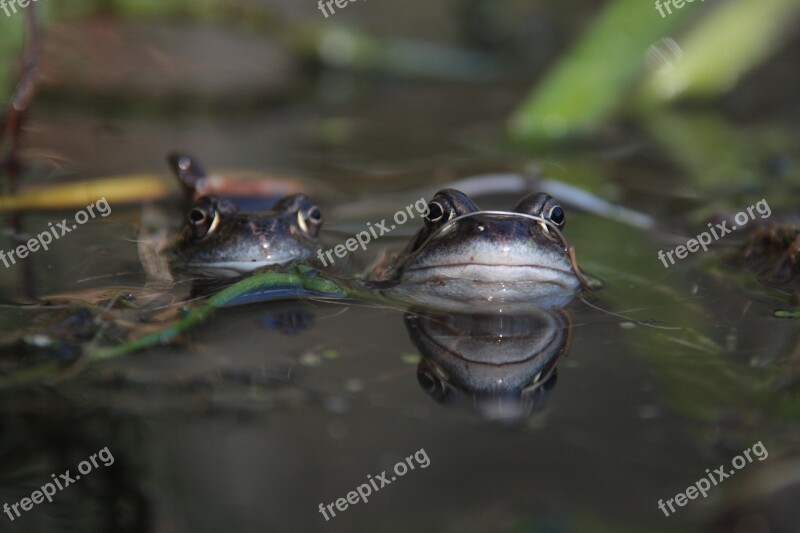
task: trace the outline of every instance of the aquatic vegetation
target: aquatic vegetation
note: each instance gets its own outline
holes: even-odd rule
[[[514,139],[531,143],[553,142],[566,136],[587,136],[616,115],[626,112],[636,114],[643,123],[660,103],[680,97],[713,97],[729,91],[741,77],[757,66],[779,46],[780,38],[800,8],[794,0],[733,0],[705,9],[681,9],[664,19],[653,12],[651,4],[634,0],[616,0],[608,5],[576,45],[536,87],[525,102],[516,110],[509,122],[509,132]],[[673,47],[673,56],[657,51],[661,61],[654,66],[652,75],[645,76],[645,51],[658,45],[660,39],[684,32],[682,22],[693,22],[683,45]],[[625,105],[633,93],[636,106]]]
[[[0,93],[13,98],[2,132],[0,213],[5,221],[1,250],[16,250],[53,222],[105,197],[114,212],[0,271],[0,420],[6,501],[21,502],[52,472],[62,472],[98,449],[114,450],[114,466],[15,519],[25,531],[269,530],[380,529],[387,509],[397,512],[394,528],[452,531],[602,531],[745,530],[754,524],[788,532],[797,522],[800,428],[796,201],[800,170],[796,139],[796,0],[726,0],[667,4],[629,0],[558,3],[477,0],[431,3],[366,2],[326,20],[312,3],[217,0],[72,0],[31,4],[23,16],[0,20],[0,78]],[[368,471],[401,474],[404,454],[427,449],[434,467],[344,515],[343,489]],[[770,451],[690,510],[670,509],[712,481],[695,481],[708,465],[738,465],[753,442]],[[303,253],[267,257],[263,251],[284,237],[304,242]],[[48,32],[42,47],[21,32],[34,11]],[[224,264],[236,278],[184,268],[194,257],[203,266]],[[208,173],[187,148],[212,165],[246,170]],[[279,214],[269,209],[286,196],[300,201]],[[162,175],[162,153],[174,149],[167,160],[175,178]]]

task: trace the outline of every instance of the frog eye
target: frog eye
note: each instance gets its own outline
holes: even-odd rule
[[[425,216],[426,224],[442,224],[464,214],[475,212],[479,210],[477,206],[462,192],[455,189],[443,189],[436,193],[433,197],[432,201],[428,204]]]
[[[189,218],[189,222],[194,225],[198,225],[203,223],[207,217],[207,215],[205,211],[199,208],[194,208],[190,211]]]
[[[559,229],[563,229],[565,225],[565,215],[563,209],[559,206],[555,204],[550,210],[545,217],[556,225]]]
[[[559,229],[563,229],[565,225],[565,213],[557,201],[548,194],[544,193],[535,193],[527,196],[521,200],[513,210],[514,212],[528,214],[545,220],[551,223]]]
[[[447,385],[437,374],[433,368],[426,361],[422,361],[418,366],[417,371],[417,375],[418,383],[425,392],[431,396],[438,402],[442,403],[447,399],[449,392]]]
[[[439,202],[433,201],[428,204],[428,211],[426,217],[426,221],[433,223],[438,222],[445,217],[445,209]]]
[[[211,202],[205,199],[201,199],[196,206],[191,209],[188,215],[188,227],[193,237],[197,239],[201,239],[206,237],[214,232],[219,224],[219,217]]]
[[[322,221],[322,217],[320,209],[316,206],[313,206],[307,209],[298,211],[298,224],[302,231],[312,236],[316,236],[318,234]]]

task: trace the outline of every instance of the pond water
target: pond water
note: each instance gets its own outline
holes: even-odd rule
[[[735,213],[765,198],[777,216],[794,208],[790,193],[800,152],[751,148],[763,174],[730,187],[690,183],[662,147],[636,128],[612,130],[587,145],[525,153],[503,142],[504,120],[529,87],[525,79],[474,83],[355,75],[324,70],[298,97],[207,109],[202,102],[175,109],[157,100],[140,106],[66,97],[51,87],[33,109],[24,152],[34,163],[27,182],[148,172],[167,174],[163,156],[172,149],[191,150],[210,168],[243,168],[325,184],[325,192],[311,195],[331,213],[322,236],[332,244],[420,198],[420,193],[471,175],[521,171],[535,164],[542,173],[656,218],[654,228],[642,229],[577,209],[566,199],[566,236],[582,268],[604,285],[561,311],[515,322],[452,316],[431,319],[408,317],[402,309],[356,301],[288,300],[223,308],[177,342],[90,366],[52,385],[5,388],[0,405],[0,492],[9,506],[26,496],[106,447],[114,464],[97,467],[14,521],[0,519],[0,531],[18,531],[797,531],[800,486],[796,322],[772,314],[797,304],[793,286],[764,284],[753,272],[726,263],[744,237],[732,234],[666,269],[656,256],[701,232],[714,215]],[[74,318],[75,309],[45,310],[22,305],[51,295],[84,295],[106,289],[136,292],[147,281],[135,247],[143,205],[112,205],[112,215],[91,221],[28,260],[0,271],[4,369],[27,362],[12,339]],[[532,365],[509,370],[508,382],[526,372],[535,389],[487,399],[461,384],[444,391],[420,352],[426,333],[447,344],[462,330],[486,337],[468,350],[500,351],[519,337],[522,351],[553,336]],[[755,120],[746,100],[770,91],[752,84],[733,103],[725,126],[742,139],[764,135],[766,120]],[[666,516],[658,501],[673,499],[721,466],[736,473]],[[6,225],[31,234],[75,212],[25,213]],[[401,249],[421,223],[416,219],[368,250]],[[797,105],[787,103],[768,128],[796,134]],[[454,358],[467,383],[477,383],[493,370]],[[496,193],[478,201],[483,209],[508,209],[520,195]],[[375,481],[367,498],[337,509],[336,501],[368,483]],[[703,136],[708,123],[688,122],[670,130]],[[749,449],[752,460],[735,471],[732,460]],[[189,293],[184,282],[172,291],[177,302]],[[178,220],[184,215],[167,201],[161,206]],[[398,462],[416,466],[401,476],[393,470]],[[766,164],[777,158],[785,163],[777,172]]]

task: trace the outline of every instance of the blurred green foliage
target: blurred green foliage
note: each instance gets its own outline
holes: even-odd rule
[[[690,97],[713,97],[729,91],[741,77],[757,66],[774,52],[781,43],[781,38],[800,10],[800,4],[795,0],[730,0],[719,4],[709,17],[698,17],[698,21],[683,40],[681,56],[672,64],[658,70],[651,75],[647,85],[643,87],[645,96],[668,100],[679,96]]]
[[[513,115],[509,123],[509,132],[514,139],[530,144],[546,143],[566,136],[585,136],[594,132],[620,111],[632,111],[645,120],[658,106],[679,96],[714,97],[729,91],[737,81],[775,51],[781,42],[781,37],[796,19],[800,4],[795,0],[729,0],[712,5],[686,4],[663,19],[652,3],[635,0],[616,0],[608,5],[570,52],[564,56]],[[647,52],[657,61],[649,78],[644,76]],[[688,34],[683,39],[681,23],[688,22]],[[663,48],[661,38],[673,37]]]
[[[631,83],[642,70],[645,51],[654,43],[674,29],[691,10],[684,9],[663,20],[656,12],[652,3],[639,0],[619,0],[610,4],[596,19],[587,32],[536,88],[510,119],[509,127],[512,137],[519,140],[538,142],[570,135],[588,134],[601,125],[611,113],[622,107]]]

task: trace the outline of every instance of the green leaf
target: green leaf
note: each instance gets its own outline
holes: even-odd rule
[[[567,55],[556,66],[511,117],[509,128],[512,138],[519,141],[537,142],[555,139],[568,135],[587,134],[593,131],[624,103],[628,87],[643,67],[645,56],[650,46],[671,32],[692,10],[688,6],[662,19],[652,2],[637,0],[617,0],[604,9],[590,29]]]

